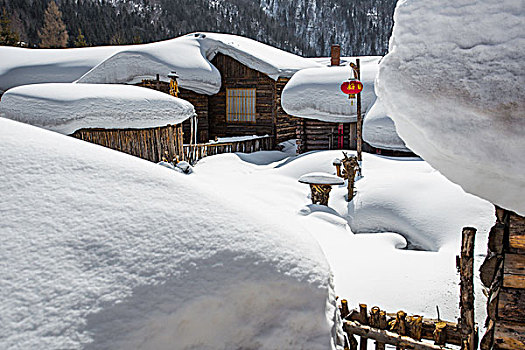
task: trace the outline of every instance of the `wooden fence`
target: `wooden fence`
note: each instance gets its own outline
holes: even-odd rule
[[[232,153],[237,152],[250,153],[265,150],[269,150],[273,149],[273,136],[266,136],[245,140],[226,142],[215,142],[192,145],[184,144],[184,159],[193,164],[200,159],[208,156],[225,153]]]
[[[360,304],[359,309],[349,310],[347,301],[342,299],[340,309],[343,320],[343,328],[346,334],[345,343],[345,349],[357,350],[358,346],[355,336],[362,337],[359,343],[359,350],[366,350],[368,338],[376,341],[375,346],[377,350],[385,350],[385,344],[393,345],[398,349],[435,350],[439,349],[444,350],[450,349],[447,344],[458,346],[463,344],[460,326],[456,323],[445,321],[425,318],[418,315],[408,316],[403,310],[396,313],[388,313],[375,305],[368,313],[366,304]]]
[[[431,319],[427,319],[419,315],[409,316],[402,310],[394,314],[385,312],[375,305],[368,313],[366,304],[359,304],[359,310],[349,310],[347,300],[341,300],[340,311],[343,322],[343,329],[346,334],[345,341],[345,349],[357,350],[359,344],[354,336],[360,336],[359,350],[367,350],[368,338],[376,341],[375,350],[384,350],[387,344],[395,346],[397,350],[405,349],[426,350],[441,350],[452,349],[446,345],[460,346],[462,350],[476,350],[478,345],[478,328],[474,321],[473,262],[474,254],[474,240],[476,229],[469,227],[464,227],[462,234],[461,256],[457,256],[457,266],[460,273],[460,317],[457,323]]]
[[[160,162],[167,152],[167,158],[172,159],[176,157],[180,159],[183,155],[183,139],[182,124],[161,127],[142,129],[81,129],[70,135],[76,138],[103,146],[139,157],[154,162]]]

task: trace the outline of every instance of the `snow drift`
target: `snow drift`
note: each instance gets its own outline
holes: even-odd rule
[[[363,123],[363,140],[372,146],[377,148],[393,150],[405,152],[410,152],[410,151],[399,136],[396,131],[395,125],[391,118],[387,115],[383,104],[379,98],[378,98],[366,114]]]
[[[19,121],[66,134],[70,134],[81,128],[106,128],[111,129],[160,127],[169,124],[177,124],[195,115],[194,107],[189,102],[155,90],[133,86],[109,84],[80,84],[50,83],[21,86],[11,89],[3,95],[0,101],[0,116]]]
[[[0,247],[0,307],[1,313],[0,348],[93,349],[230,349],[234,348],[325,349],[330,347],[336,309],[328,264],[316,241],[301,229],[274,224],[263,214],[248,210],[246,204],[230,199],[226,207],[210,186],[161,166],[95,145],[0,117],[1,198],[0,202],[2,243]]]
[[[494,223],[494,207],[489,202],[464,192],[461,187],[451,182],[419,158],[391,157],[363,153],[363,177],[356,182],[356,195],[351,202],[346,202],[347,186],[332,186],[328,207],[311,204],[309,186],[297,181],[302,175],[313,172],[334,173],[333,159],[343,157],[341,150],[311,152],[299,155],[271,151],[246,154],[223,154],[205,158],[198,162],[192,175],[214,186],[214,191],[246,203],[254,203],[260,212],[271,214],[274,222],[293,222],[293,227],[299,227],[316,238],[323,249],[333,271],[336,294],[347,299],[355,306],[360,303],[378,305],[388,310],[397,310],[401,307],[409,313],[437,317],[435,305],[439,305],[442,319],[453,320],[458,317],[458,278],[454,260],[461,246],[461,231],[464,226],[475,226],[478,230],[476,238],[476,270],[486,254],[486,240],[488,232]],[[482,326],[486,313],[486,300],[482,293],[481,283],[476,279],[476,321]],[[422,250],[403,249],[408,243],[410,248],[417,248]]]
[[[525,176],[525,76],[523,65],[525,54],[525,8],[521,1],[475,1],[471,0],[421,1],[406,0],[399,2],[395,14],[395,24],[390,44],[390,52],[381,62],[376,88],[385,105],[388,114],[395,122],[397,131],[408,147],[421,156],[451,180],[459,184],[467,191],[508,209],[525,215]]]
[[[285,87],[282,93],[282,105],[287,114],[299,117],[315,119],[331,122],[355,122],[357,117],[357,107],[355,102],[352,107],[347,95],[341,92],[340,85],[354,75],[349,65],[306,69],[298,72],[292,77]],[[369,57],[361,57],[361,80],[363,84],[362,101],[362,111],[363,115],[372,105],[376,98],[374,90],[374,82],[378,68],[378,63],[381,57],[373,56]],[[355,61],[354,57],[344,59]]]

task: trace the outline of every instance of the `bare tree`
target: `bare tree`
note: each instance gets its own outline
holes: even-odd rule
[[[44,24],[42,28],[38,33],[40,41],[40,47],[45,48],[61,48],[66,46],[69,37],[64,23],[62,20],[62,14],[55,2],[51,1],[48,6],[44,14]]]

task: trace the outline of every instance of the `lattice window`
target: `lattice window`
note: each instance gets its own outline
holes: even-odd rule
[[[227,110],[227,122],[256,122],[256,88],[226,88],[227,100],[226,108]]]

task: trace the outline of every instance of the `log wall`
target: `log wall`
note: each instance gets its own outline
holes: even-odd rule
[[[315,150],[323,150],[338,149],[338,131],[339,123],[326,122],[312,119],[300,118],[297,122],[296,129],[298,148],[298,152],[302,153]],[[343,123],[343,149],[348,149],[355,150],[357,145],[356,140],[356,122],[352,123]]]
[[[181,124],[145,129],[82,129],[78,130],[70,136],[116,150],[154,162],[160,162],[167,151],[168,153],[168,159],[171,160],[176,157],[183,160],[183,134]]]
[[[221,73],[222,82],[220,91],[216,94],[209,97],[209,116],[210,134],[214,137],[225,137],[251,135],[275,135],[275,108],[276,100],[275,81],[265,75],[242,64],[236,60],[228,56],[219,53],[213,58],[212,63]],[[256,88],[256,118],[255,122],[229,122],[226,118],[226,88]]]
[[[282,91],[289,80],[289,78],[284,78],[280,77],[275,83],[276,95],[275,109],[276,117],[276,143],[280,143],[292,139],[297,139],[297,126],[301,119],[296,117],[292,117],[285,112],[281,105],[281,97]]]
[[[488,254],[480,269],[481,282],[489,289],[487,305],[487,317],[486,324],[487,330],[481,342],[481,349],[485,350],[492,349],[525,349],[525,218],[514,213],[500,208],[496,208],[497,221],[489,233]]]
[[[183,99],[191,103],[194,107],[197,114],[198,122],[198,142],[203,143],[210,141],[208,114],[208,95],[201,94],[179,87],[179,98]],[[157,80],[144,80],[136,85],[149,88],[169,94],[169,83]],[[184,143],[190,143],[190,120],[183,121]]]

